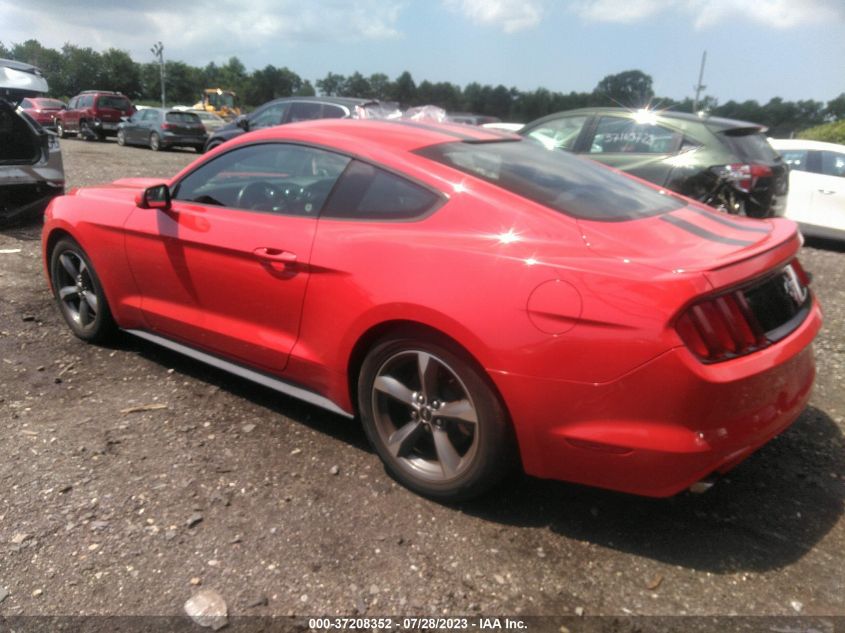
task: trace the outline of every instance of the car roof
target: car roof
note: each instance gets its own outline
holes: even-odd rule
[[[262,129],[239,137],[237,142],[246,143],[264,140],[300,140],[306,142],[320,143],[356,154],[362,148],[401,153],[440,143],[464,141],[478,143],[498,141],[519,141],[520,137],[504,132],[459,124],[422,122],[406,120],[318,119]]]
[[[592,114],[596,115],[607,114],[612,115],[624,114],[628,115],[646,111],[658,118],[672,119],[685,122],[702,124],[720,131],[741,128],[756,128],[762,131],[766,129],[763,125],[747,121],[687,113],[655,109],[651,110],[645,109],[633,109],[617,107],[598,107],[594,108],[583,108],[558,112],[539,119],[530,124],[543,122],[557,118],[563,115]]]
[[[267,102],[261,106],[273,103],[279,103],[293,101],[300,101],[326,103],[346,106],[351,107],[368,103],[378,103],[378,100],[352,97],[316,96],[293,96],[289,97],[284,97]]]
[[[845,152],[845,145],[827,142],[803,139],[769,139],[770,144],[776,149],[795,149],[818,150],[825,150],[839,152]]]

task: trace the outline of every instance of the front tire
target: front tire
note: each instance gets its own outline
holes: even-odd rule
[[[59,119],[56,119],[55,124],[57,135],[61,140],[67,137],[67,133],[62,123]]]
[[[359,410],[367,437],[392,476],[405,486],[418,493],[442,501],[453,502],[479,496],[507,475],[515,461],[515,445],[506,413],[483,371],[463,353],[440,341],[408,338],[397,338],[384,341],[374,347],[362,365],[358,385]]]
[[[55,245],[50,258],[50,271],[54,293],[60,312],[73,333],[79,338],[89,342],[101,342],[106,340],[116,332],[116,325],[111,314],[101,283],[88,257],[79,244],[70,238],[63,238]]]

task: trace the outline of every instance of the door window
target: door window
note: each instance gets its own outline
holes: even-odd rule
[[[254,117],[250,122],[250,128],[255,129],[278,125],[282,123],[290,105],[288,102],[285,102],[269,106]]]
[[[821,151],[821,165],[822,173],[826,175],[840,177],[845,177],[845,154],[828,151]]]
[[[668,154],[674,150],[678,136],[672,131],[656,124],[646,123],[640,123],[632,119],[606,116],[599,119],[589,153],[628,153],[651,154]]]
[[[440,197],[424,187],[399,176],[360,161],[353,161],[343,176],[324,211],[324,216],[363,219],[377,219],[392,220],[416,218],[427,213],[440,201]]]
[[[793,170],[805,171],[809,171],[808,162],[808,150],[801,150],[793,149],[791,150],[779,150],[786,164]]]
[[[313,102],[296,102],[292,104],[290,113],[289,122],[293,122],[305,120],[310,120],[322,118],[322,104]]]
[[[576,142],[582,129],[588,118],[586,115],[565,117],[546,122],[528,132],[528,137],[539,142],[548,149],[555,149],[574,150]]]
[[[318,215],[334,185],[351,159],[347,157],[320,149],[291,144],[271,143],[237,148],[204,164],[187,176],[174,189],[174,199],[225,207],[291,215]]]

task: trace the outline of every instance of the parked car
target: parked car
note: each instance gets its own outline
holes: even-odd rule
[[[157,108],[147,108],[137,112],[125,121],[119,124],[117,131],[117,141],[119,145],[144,145],[155,151],[168,149],[174,147],[190,147],[202,154],[207,137],[206,130],[196,113]]]
[[[23,99],[20,104],[19,108],[44,128],[55,128],[55,118],[60,111],[66,108],[66,104],[60,100],[42,97],[32,97]]]
[[[208,133],[211,134],[215,132],[223,126],[227,125],[227,121],[218,115],[213,113],[201,110],[187,109],[186,111],[196,114],[200,119]]]
[[[120,93],[100,90],[89,90],[81,93],[70,100],[67,109],[60,111],[56,117],[56,129],[59,136],[63,138],[70,134],[75,134],[86,140],[103,140],[107,137],[115,136],[121,119],[132,115],[136,111],[130,100]]]
[[[57,198],[48,209],[43,236],[44,261],[57,304],[73,334],[87,341],[102,341],[117,328],[351,419],[359,415],[371,443],[391,474],[409,488],[431,497],[452,500],[480,494],[518,463],[530,474],[654,496],[671,495],[736,464],[792,423],[808,402],[815,372],[811,342],[821,327],[820,309],[797,257],[801,239],[790,220],[735,218],[566,152],[548,151],[536,143],[464,125],[405,122],[324,120],[270,128],[245,135],[195,161],[169,181],[131,178]]]
[[[487,124],[499,123],[500,119],[497,117],[486,115],[482,115],[465,112],[451,112],[447,114],[448,121],[456,123],[461,123],[469,125],[480,126]]]
[[[790,169],[790,182],[785,216],[798,222],[804,235],[845,240],[845,145],[800,139],[770,139],[771,144],[784,158]]]
[[[357,107],[379,106],[379,102],[364,99],[333,97],[289,97],[274,100],[264,104],[249,114],[241,115],[232,122],[220,128],[209,137],[206,146],[206,151],[214,148],[221,144],[246,132],[299,121],[328,118],[349,118],[353,116]]]
[[[48,91],[47,82],[37,67],[10,60],[0,59],[0,225],[7,225],[40,217],[51,198],[64,193],[65,179],[60,148],[56,135],[46,130],[33,119],[17,111],[19,104],[25,99],[38,97]]]
[[[730,213],[760,218],[782,215],[788,188],[788,168],[768,144],[762,126],[742,121],[666,111],[640,110],[631,111],[623,108],[589,108],[556,113],[527,124],[519,133],[543,143],[546,147],[579,153]]]

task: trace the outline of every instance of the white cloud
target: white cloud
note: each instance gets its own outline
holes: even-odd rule
[[[159,0],[123,5],[106,0],[33,0],[24,4],[14,0],[0,0],[0,15],[4,16],[3,43],[7,45],[34,38],[47,47],[59,48],[66,42],[99,50],[110,47],[127,50],[138,60],[150,57],[148,50],[153,42],[160,40],[165,43],[165,55],[191,62],[194,58],[221,61],[231,56],[248,57],[250,52],[264,48],[277,50],[279,45],[306,42],[353,42],[401,37],[397,24],[399,15],[408,0],[310,0],[306,2],[295,0],[252,0],[230,11],[219,11],[219,4],[211,2],[174,3],[167,0]]]
[[[532,28],[538,25],[543,16],[545,7],[543,0],[442,0],[445,6],[455,11],[461,12],[472,21],[482,25],[498,27],[507,33],[513,33],[518,31]]]
[[[632,0],[578,0],[571,4],[569,9],[588,21],[633,23],[666,12],[680,12],[690,18],[697,29],[708,28],[723,22],[738,19],[748,20],[765,26],[782,29],[808,24],[845,20],[845,4],[840,0]]]

